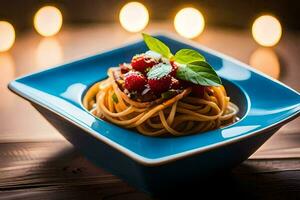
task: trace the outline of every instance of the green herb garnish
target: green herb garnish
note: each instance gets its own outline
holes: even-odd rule
[[[118,103],[118,99],[115,93],[112,95],[112,100],[116,103]]]
[[[192,49],[182,49],[175,53],[175,55],[174,60],[179,63],[184,64],[192,63],[198,61],[205,61],[205,59],[203,55],[202,55],[198,52]]]
[[[183,67],[179,67],[176,74],[176,77],[183,80],[189,81],[195,84],[206,86],[218,86],[222,84],[220,79],[219,77],[213,69],[207,62],[203,61],[199,61],[192,64],[187,64]]]
[[[166,58],[170,58],[173,57],[173,56],[169,48],[169,47],[159,40],[147,34],[143,33],[143,37],[144,41],[150,50],[154,51],[160,54],[164,57]]]
[[[222,84],[221,80],[215,71],[205,59],[205,57],[198,52],[192,49],[182,49],[175,53],[175,57],[170,51],[169,47],[159,40],[147,34],[143,33],[143,37],[145,42],[149,49],[156,52],[160,54],[164,57],[180,64],[178,67],[176,75],[177,78],[191,82],[195,84],[206,86],[218,86]],[[170,73],[172,69],[170,65],[166,64],[162,64],[152,68],[147,74],[149,78],[160,78]]]

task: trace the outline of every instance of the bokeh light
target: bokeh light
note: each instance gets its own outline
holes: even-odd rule
[[[278,57],[276,53],[273,49],[261,47],[254,51],[250,58],[249,63],[251,66],[268,75],[276,79],[278,79],[280,75],[280,62]]]
[[[15,41],[15,32],[14,28],[9,22],[5,21],[0,21],[0,52],[3,52],[9,50],[13,45]]]
[[[63,20],[61,11],[57,8],[52,6],[45,6],[38,10],[34,17],[34,26],[37,32],[43,36],[52,36],[59,32],[61,28]]]
[[[276,45],[279,41],[281,37],[282,33],[282,28],[280,23],[279,20],[272,16],[268,15],[264,15],[259,17],[254,21],[252,28],[252,33],[253,37],[258,44],[268,47]]]
[[[130,2],[123,6],[119,14],[119,19],[121,24],[124,29],[130,32],[137,32],[141,31],[147,26],[149,19],[149,14],[147,8],[142,4],[138,2]]]
[[[205,25],[205,21],[203,16],[200,11],[196,9],[191,7],[187,7],[180,10],[176,15],[174,21],[174,25],[177,32],[182,36],[188,38],[194,38],[201,34],[203,32]]]

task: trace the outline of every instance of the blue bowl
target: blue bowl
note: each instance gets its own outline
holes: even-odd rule
[[[8,89],[27,100],[55,127],[60,131],[62,135],[82,152],[86,157],[99,166],[122,178],[132,185],[151,194],[159,194],[164,191],[168,191],[176,187],[185,186],[203,178],[231,169],[246,159],[253,153],[273,134],[283,125],[298,116],[300,112],[300,97],[299,93],[285,85],[263,74],[236,60],[196,44],[179,41],[163,35],[155,36],[166,43],[170,48],[174,52],[182,48],[192,48],[203,54],[221,77],[233,102],[237,104],[241,110],[239,114],[241,120],[229,126],[199,134],[180,137],[169,137],[159,138],[144,136],[132,130],[128,130],[96,118],[86,111],[82,104],[82,98],[86,90],[94,83],[106,77],[108,68],[124,62],[129,62],[132,56],[147,50],[144,42],[140,41],[103,53],[23,77],[11,82]]]

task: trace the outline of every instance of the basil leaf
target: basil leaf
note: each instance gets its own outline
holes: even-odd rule
[[[204,61],[197,61],[199,62],[195,62],[192,64],[188,64],[179,66],[179,67],[176,74],[177,78],[191,82],[195,84],[206,86],[220,86],[222,83],[219,77],[212,67],[206,62]]]
[[[150,50],[154,51],[162,55],[163,57],[170,58],[173,56],[168,46],[167,47],[164,43],[157,39],[147,34],[143,33],[143,37],[144,41]]]
[[[160,63],[151,68],[147,74],[148,79],[153,79],[158,78],[158,79],[163,77],[169,74],[172,70],[172,66],[168,64]]]
[[[115,93],[112,95],[112,100],[116,103],[118,103],[118,99]]]
[[[192,49],[182,49],[177,52],[176,53],[174,57],[176,62],[183,64],[194,63],[192,62],[201,61],[205,61],[205,59],[203,55],[202,55],[198,52]]]

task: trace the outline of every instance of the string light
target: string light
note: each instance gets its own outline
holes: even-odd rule
[[[180,10],[176,15],[174,21],[174,25],[177,32],[184,37],[189,38],[194,38],[201,34],[203,32],[205,25],[205,21],[203,16],[200,11],[196,9],[191,7],[187,7]]]
[[[268,47],[276,45],[279,41],[281,37],[282,33],[282,28],[280,23],[279,20],[272,16],[268,15],[264,15],[259,17],[254,21],[252,28],[252,33],[253,37],[258,44]]]
[[[15,41],[15,32],[14,28],[9,22],[5,21],[0,21],[0,52],[3,52],[9,50],[13,45]]]
[[[34,26],[37,32],[43,36],[52,36],[59,32],[61,28],[63,20],[61,12],[59,9],[53,6],[45,6],[38,10],[34,17]]]
[[[149,19],[149,14],[147,8],[142,4],[138,2],[132,2],[125,4],[120,11],[119,16],[119,20],[121,24],[124,29],[130,32],[138,32],[142,30],[147,26]]]

